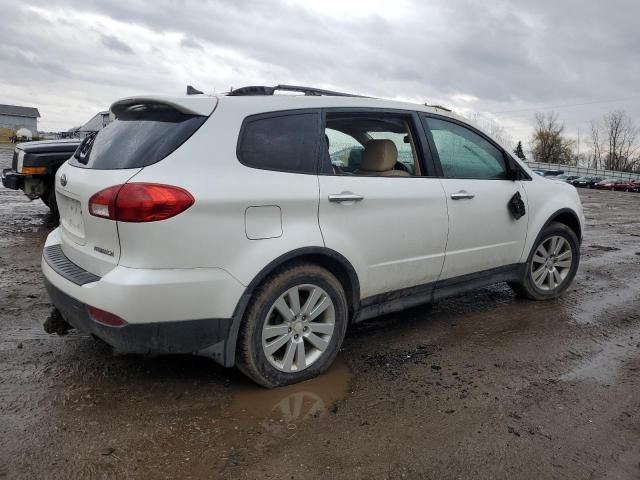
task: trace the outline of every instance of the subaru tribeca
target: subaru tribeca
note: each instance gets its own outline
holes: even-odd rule
[[[42,266],[49,296],[66,321],[78,330],[94,334],[121,352],[148,354],[190,353],[206,356],[228,367],[236,365],[261,386],[272,387],[306,380],[326,370],[336,357],[349,324],[505,280],[520,295],[536,300],[555,298],[570,285],[578,267],[584,219],[580,200],[573,186],[539,177],[487,134],[445,109],[300,87],[244,87],[216,97],[200,94],[176,98],[148,96],[121,99],[110,106],[116,120],[97,134],[84,140],[72,158],[57,171],[55,185],[61,225],[49,235],[44,248]],[[280,89],[300,93],[282,95]]]

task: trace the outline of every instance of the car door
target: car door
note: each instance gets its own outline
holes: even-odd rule
[[[446,199],[439,179],[427,176],[430,172],[423,153],[427,141],[419,126],[419,117],[414,113],[393,113],[366,109],[366,111],[324,111],[326,147],[324,173],[319,176],[320,192],[319,223],[326,246],[344,255],[355,268],[359,278],[361,298],[435,282],[439,277],[443,264],[447,233]],[[397,151],[396,164],[389,170],[372,171],[365,168],[371,160],[374,143],[394,149],[389,142],[393,142]]]
[[[434,155],[441,168],[442,180],[448,206],[449,230],[445,259],[441,279],[446,279],[507,266],[519,262],[522,255],[527,232],[527,216],[517,219],[511,214],[508,204],[518,192],[526,206],[526,195],[520,180],[511,180],[505,152],[480,132],[465,124],[447,117],[424,115],[423,119]]]

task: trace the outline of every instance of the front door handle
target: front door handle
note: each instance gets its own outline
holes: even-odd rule
[[[357,202],[363,200],[365,196],[349,192],[342,192],[338,194],[330,194],[328,197],[329,202],[337,203],[350,202]]]
[[[450,194],[452,200],[472,199],[476,196],[475,195],[466,191],[463,190],[458,192]]]

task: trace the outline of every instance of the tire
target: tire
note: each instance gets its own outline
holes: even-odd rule
[[[55,188],[52,184],[47,194],[48,200],[46,204],[49,208],[51,213],[56,219],[59,218],[59,213],[55,192]]]
[[[330,272],[314,264],[302,263],[289,266],[267,277],[256,291],[248,307],[240,327],[236,357],[236,364],[243,373],[260,385],[267,388],[282,386],[303,381],[323,373],[335,360],[344,337],[348,321],[348,305],[342,285]],[[297,296],[299,307],[295,306]],[[316,313],[325,305],[320,313]]]
[[[508,283],[517,294],[532,300],[546,300],[557,298],[571,283],[578,269],[580,258],[580,249],[579,242],[574,232],[564,224],[553,222],[542,230],[536,241],[528,258],[523,278],[519,281]],[[554,239],[559,239],[557,253],[549,256],[549,263],[542,263],[541,259],[548,258],[543,252],[550,252]],[[565,258],[567,250],[571,252],[569,266]]]

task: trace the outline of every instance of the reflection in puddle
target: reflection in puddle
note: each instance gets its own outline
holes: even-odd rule
[[[229,414],[240,422],[254,424],[256,420],[267,419],[280,420],[289,424],[323,416],[332,405],[345,398],[348,391],[351,374],[347,366],[338,358],[326,373],[313,379],[297,384],[270,390],[263,389],[250,382],[236,385],[233,389],[231,403],[229,407]]]

